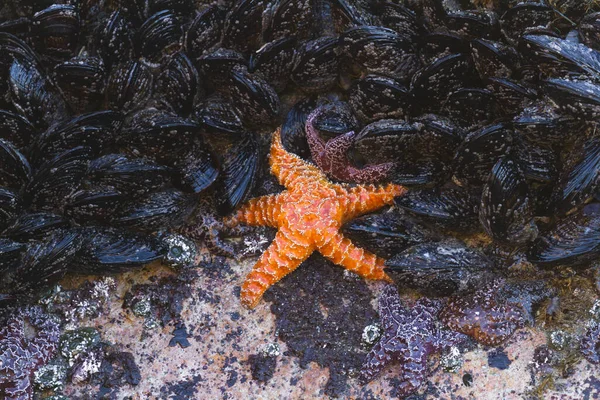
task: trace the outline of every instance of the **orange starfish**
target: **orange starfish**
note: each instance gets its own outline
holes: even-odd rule
[[[354,245],[338,231],[347,220],[378,209],[393,202],[394,197],[401,195],[406,191],[404,187],[392,184],[377,187],[373,185],[350,186],[346,184],[332,184],[317,167],[288,152],[283,148],[280,137],[280,129],[274,135],[270,153],[270,170],[287,190],[279,194],[259,197],[251,200],[240,208],[234,216],[227,219],[225,224],[232,226],[242,223],[267,226],[278,228],[274,241],[262,255],[244,281],[241,291],[241,301],[247,307],[254,308],[269,287],[297,268],[315,250],[333,262],[365,278],[391,281],[383,270],[384,260],[369,252]]]

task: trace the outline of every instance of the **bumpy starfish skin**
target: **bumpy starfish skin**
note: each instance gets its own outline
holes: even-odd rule
[[[357,134],[353,130],[328,141],[324,141],[317,130],[314,126],[314,120],[319,114],[321,110],[317,109],[311,113],[307,119],[306,126],[306,136],[313,160],[327,175],[341,181],[360,183],[376,182],[386,178],[394,166],[394,163],[385,163],[373,165],[368,165],[360,169],[352,166],[347,156],[347,152],[353,144]]]
[[[343,223],[355,217],[378,209],[393,202],[395,196],[403,195],[405,187],[393,184],[377,187],[373,185],[352,187],[329,182],[324,175],[317,167],[286,151],[281,144],[280,131],[274,133],[270,156],[271,171],[287,190],[279,194],[265,196],[253,199],[239,209],[234,216],[226,220],[226,225],[233,226],[242,223],[275,227],[278,231],[272,244],[262,255],[242,285],[241,294],[242,303],[249,308],[255,307],[266,290],[272,285],[294,270],[316,250],[333,262],[368,279],[383,280],[391,280],[383,271],[384,260],[352,244],[350,240],[342,236],[339,231]]]

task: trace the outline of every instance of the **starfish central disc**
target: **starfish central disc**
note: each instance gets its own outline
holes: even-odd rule
[[[234,226],[240,223],[258,226],[270,226],[278,229],[274,241],[262,255],[244,281],[241,291],[241,302],[249,308],[255,307],[266,290],[272,285],[294,270],[316,250],[333,262],[367,279],[391,280],[383,271],[384,260],[365,250],[356,246],[338,231],[344,223],[360,215],[377,210],[385,205],[392,204],[394,197],[401,195],[406,191],[404,187],[392,184],[384,186],[335,184],[329,181],[317,167],[286,151],[282,146],[279,129],[274,134],[270,155],[271,171],[287,190],[279,194],[254,198],[241,207],[235,215],[226,220],[227,225]]]

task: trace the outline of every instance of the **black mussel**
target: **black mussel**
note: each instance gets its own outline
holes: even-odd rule
[[[78,273],[100,273],[104,274],[122,272],[162,259],[166,256],[167,248],[160,240],[152,236],[109,228],[95,227],[90,227],[83,230],[86,238],[80,250],[76,255],[76,262],[72,263],[72,271]]]
[[[122,138],[123,144],[130,148],[135,149],[142,154],[156,159],[160,161],[176,159],[179,158],[178,152],[184,151],[190,148],[194,138],[199,136],[201,128],[199,124],[169,112],[157,110],[153,108],[149,108],[140,111],[135,114],[127,130],[127,134]]]
[[[431,188],[429,189],[412,190],[403,196],[396,198],[396,205],[427,221],[443,227],[455,230],[473,230],[477,225],[477,220],[479,205],[478,198],[464,189],[458,188]]]
[[[77,115],[86,112],[97,109],[103,99],[105,84],[106,73],[103,61],[100,57],[94,57],[86,55],[82,55],[71,59],[56,66],[54,70],[55,80],[57,84],[71,108]]]
[[[578,32],[582,43],[596,50],[600,50],[600,15],[599,11],[594,13],[591,13],[584,16],[579,23],[578,28]]]
[[[445,32],[434,32],[426,35],[421,39],[420,54],[423,64],[428,65],[440,58],[453,54],[469,54],[470,52],[469,41],[465,38],[453,33]]]
[[[577,118],[586,119],[594,119],[600,116],[600,86],[588,80],[581,80],[552,78],[545,81],[544,90],[555,103],[563,110],[567,113]]]
[[[354,148],[363,158],[371,163],[375,162],[395,162],[405,154],[408,156],[414,156],[413,151],[418,151],[419,147],[414,144],[420,140],[419,133],[422,125],[417,123],[413,123],[400,120],[387,119],[377,121],[365,126],[358,134],[355,141]]]
[[[390,180],[394,183],[407,186],[431,186],[440,185],[449,179],[451,171],[446,163],[434,159],[426,158],[417,160],[401,160],[390,174]]]
[[[327,25],[331,24],[330,19],[333,19],[334,31],[337,32],[345,30],[351,27],[370,25],[376,25],[378,21],[376,17],[366,8],[377,3],[368,4],[350,0],[337,0],[331,3],[333,6],[331,11],[324,7],[322,9],[320,13],[316,13],[315,17],[318,18],[316,24],[315,28],[319,29],[320,35],[329,35],[333,33],[331,27],[325,26],[318,26],[324,23]]]
[[[384,27],[391,29],[397,32],[402,32],[403,35],[410,35],[415,42],[423,34],[424,29],[414,11],[400,4],[389,2],[381,2],[373,4],[374,12],[378,16],[381,23]]]
[[[345,224],[342,228],[343,234],[359,245],[368,249],[381,257],[389,258],[405,249],[409,246],[438,239],[437,235],[431,230],[420,224],[413,219],[397,210],[390,210],[385,212],[375,214],[371,214],[356,218]]]
[[[2,70],[7,69],[12,65],[13,61],[17,60],[23,63],[27,62],[35,65],[41,62],[36,52],[25,42],[12,34],[4,32],[0,32],[0,49],[2,50],[0,56],[0,64]]]
[[[22,62],[15,60],[10,68],[9,76],[10,92],[10,97],[12,102],[16,109],[20,112],[37,128],[44,128],[57,121],[63,119],[66,114],[66,105],[63,100],[58,91],[34,64],[27,61]]]
[[[313,120],[313,125],[325,139],[330,139],[341,134],[358,129],[359,123],[354,114],[349,104],[336,98],[319,101],[319,105],[320,111]]]
[[[21,199],[17,193],[7,188],[0,187],[0,232],[9,225],[11,221],[15,219],[20,213],[22,209]]]
[[[160,101],[166,103],[176,112],[181,115],[186,115],[190,114],[197,93],[201,90],[198,74],[190,59],[182,52],[177,52],[171,58],[162,72],[159,76],[156,84],[155,93],[160,97]]]
[[[457,34],[471,38],[477,38],[494,39],[498,37],[500,33],[500,27],[497,15],[493,12],[486,10],[469,10],[465,11],[457,11],[451,12],[446,15],[445,22],[446,27],[452,32],[456,32]]]
[[[449,95],[442,108],[442,112],[458,123],[462,126],[468,128],[485,125],[497,119],[501,112],[500,108],[493,93],[486,89],[472,88],[464,88],[456,91]]]
[[[419,106],[427,110],[434,110],[439,109],[451,93],[461,88],[472,86],[478,82],[475,69],[471,64],[468,57],[463,54],[452,54],[438,59],[417,72],[414,76],[411,83],[411,89]]]
[[[7,272],[5,271],[15,270],[20,263],[23,254],[26,249],[26,245],[22,243],[16,242],[10,239],[0,238],[0,274]]]
[[[232,70],[232,84],[230,88],[230,95],[234,100],[233,104],[244,120],[251,124],[255,124],[262,127],[273,122],[280,112],[280,101],[277,94],[267,81],[258,75],[249,73],[245,67],[237,67]]]
[[[144,23],[136,33],[135,42],[139,54],[153,62],[160,61],[164,53],[168,53],[179,46],[183,32],[179,21],[173,12],[169,10],[162,10],[150,16]]]
[[[32,164],[38,166],[43,162],[51,159],[62,152],[80,145],[89,147],[96,156],[115,144],[123,123],[123,115],[119,112],[107,110],[94,112],[80,115],[66,122],[55,125],[37,137],[32,146],[30,154]]]
[[[194,20],[186,32],[185,41],[185,48],[188,55],[195,61],[220,41],[224,23],[224,12],[216,5],[212,5],[199,13]]]
[[[14,35],[19,38],[24,39],[30,34],[31,26],[31,19],[28,17],[20,17],[15,19],[5,20],[0,23],[0,32],[5,32]]]
[[[245,52],[256,50],[259,46],[262,28],[262,15],[265,9],[266,0],[240,0],[234,5],[225,18],[224,31],[222,43],[224,47],[230,48]]]
[[[98,52],[101,56],[108,67],[118,63],[128,61],[131,57],[134,46],[133,43],[133,30],[131,25],[124,14],[123,10],[120,9],[113,12],[106,20],[102,22],[94,36],[95,41],[94,45]]]
[[[522,2],[512,7],[501,17],[500,21],[503,33],[512,43],[516,43],[521,37],[526,32],[533,28],[544,27],[548,27],[555,18],[554,11],[552,7],[541,2]]]
[[[487,88],[494,94],[494,97],[504,113],[509,114],[516,114],[522,110],[539,96],[536,90],[520,82],[507,78],[502,78],[492,77],[487,80],[486,83]]]
[[[62,228],[67,228],[70,222],[61,215],[50,213],[41,212],[39,213],[25,213],[16,218],[8,228],[1,235],[21,242],[26,242],[32,240],[42,240],[48,236],[50,232]]]
[[[224,91],[232,83],[232,71],[235,67],[248,68],[248,61],[244,55],[237,51],[223,48],[219,48],[214,51],[203,55],[196,60],[196,65],[201,76],[207,79],[212,87],[216,90]]]
[[[349,92],[349,102],[358,118],[364,122],[371,122],[379,119],[390,118],[402,118],[408,114],[412,98],[406,86],[394,78],[378,75],[368,75],[354,83]]]
[[[541,69],[546,71],[550,74],[560,73],[561,71],[586,73],[596,77],[600,75],[600,53],[582,44],[572,42],[567,40],[546,35],[524,35],[521,39],[519,46],[520,52],[523,56],[538,64]]]
[[[213,184],[219,175],[220,169],[216,158],[202,138],[197,138],[186,151],[182,151],[175,164],[175,172],[174,182],[181,190],[191,193],[199,193]]]
[[[13,188],[18,188],[29,181],[32,173],[30,165],[28,161],[25,157],[13,144],[6,140],[0,139],[0,186],[5,186]]]
[[[162,10],[170,10],[176,13],[180,17],[185,19],[190,18],[193,14],[195,10],[195,4],[193,0],[150,0],[148,3],[148,11],[150,14],[155,13]]]
[[[577,213],[560,220],[557,225],[548,231],[541,234],[529,249],[528,258],[530,261],[543,267],[561,266],[584,266],[591,261],[597,260],[600,253],[600,218],[596,215],[588,215]]]
[[[64,206],[64,212],[67,217],[78,223],[83,224],[89,221],[100,224],[110,224],[120,211],[128,206],[128,203],[131,199],[131,195],[120,192],[114,189],[103,189],[80,190],[69,195]]]
[[[317,101],[313,98],[305,98],[295,103],[289,111],[281,127],[281,138],[283,146],[286,150],[296,154],[302,158],[306,159],[310,159],[310,150],[306,140],[305,127],[308,116],[317,106]]]
[[[519,163],[522,168],[526,179],[536,181],[542,183],[548,183],[555,182],[558,176],[558,170],[559,160],[557,152],[553,149],[530,142],[526,138],[521,138],[517,148]]]
[[[231,100],[220,94],[214,94],[195,106],[193,114],[195,119],[208,133],[217,134],[223,134],[234,137],[241,135],[245,130],[241,116],[232,104]]]
[[[83,234],[77,229],[69,229],[67,230],[58,230],[53,233],[42,241],[31,243],[23,256],[21,263],[12,274],[11,278],[7,280],[10,285],[11,293],[24,294],[53,284],[62,278],[66,273],[74,260],[77,253],[81,248],[84,241]]]
[[[291,78],[294,83],[303,90],[309,92],[317,92],[324,91],[332,87],[336,83],[338,76],[339,59],[336,51],[339,41],[338,37],[323,37],[304,43],[298,51],[297,49],[296,57],[291,74]]]
[[[454,175],[460,183],[480,184],[487,180],[487,178],[492,168],[501,157],[509,153],[513,146],[513,139],[514,131],[506,124],[500,123],[487,126],[470,133],[459,147],[456,154],[454,163],[455,167]]]
[[[155,163],[151,161],[139,158],[130,158],[121,154],[110,154],[94,160],[89,163],[87,174],[87,178],[93,185],[106,186],[128,193],[133,193],[142,194],[162,188],[168,185],[171,181],[171,176],[172,172],[170,168]]]
[[[153,85],[153,75],[149,68],[145,65],[136,61],[131,61],[114,67],[108,79],[106,91],[106,101],[108,108],[119,111],[127,112],[135,109],[141,107],[151,94]]]
[[[222,167],[222,172],[216,187],[217,210],[223,215],[227,215],[248,199],[250,193],[256,184],[258,179],[260,160],[260,154],[258,144],[252,134],[248,133],[239,142],[234,144],[223,156]]]
[[[550,108],[546,107],[528,108],[514,118],[512,125],[517,133],[527,141],[544,146],[551,146],[555,145],[562,146],[566,143],[570,142],[577,136],[572,133],[577,132],[581,129],[580,124],[576,119],[568,115],[561,114]]]
[[[494,77],[498,77],[509,78],[512,74],[518,63],[518,55],[514,48],[497,41],[493,41],[482,39],[476,39],[471,42],[471,52],[475,66],[479,74],[482,79]]]
[[[0,110],[0,138],[5,139],[9,141],[19,148],[22,148],[29,144],[30,139],[35,133],[35,128],[27,119],[20,115],[6,110]]]
[[[478,251],[470,248],[459,242],[453,241],[434,243],[422,243],[413,246],[387,260],[385,271],[401,288],[415,289],[428,296],[448,296],[458,292],[464,292],[476,289],[491,279],[493,265],[487,257]]]
[[[562,214],[569,213],[591,201],[600,187],[600,138],[596,137],[587,141],[584,146],[584,150],[579,161],[566,173],[556,190],[555,197],[557,211]]]
[[[259,72],[272,85],[277,92],[283,91],[287,85],[290,78],[296,53],[297,43],[295,37],[286,37],[267,43],[251,55],[249,66],[250,73]]]
[[[533,240],[537,236],[538,230],[533,219],[533,207],[527,183],[519,165],[510,157],[503,157],[495,164],[483,189],[479,217],[483,227],[488,234],[501,243],[516,244],[522,244]]]
[[[368,73],[375,73],[393,76],[405,82],[409,81],[420,66],[420,62],[416,52],[415,43],[410,37],[406,37],[390,29],[376,26],[361,26],[348,29],[340,38],[340,48],[345,57],[351,64]]]
[[[77,190],[87,171],[88,163],[92,157],[92,151],[89,147],[79,146],[62,153],[41,165],[25,188],[26,198],[35,208],[42,209],[50,209],[61,206],[69,194]]]
[[[420,116],[412,121],[422,125],[420,132],[420,138],[416,150],[420,155],[437,159],[444,162],[448,162],[452,160],[458,147],[465,136],[465,132],[451,120],[445,117],[434,114],[425,114]]]
[[[80,27],[79,13],[77,7],[72,4],[52,4],[47,8],[37,12],[33,15],[32,22],[32,35],[35,40],[35,47],[42,53],[52,57],[61,58],[68,58],[77,45]]]
[[[174,189],[167,189],[167,190],[151,193],[138,201],[132,202],[118,213],[114,215],[113,222],[115,225],[127,227],[142,231],[146,231],[150,232],[167,227],[174,228],[181,226],[194,210],[197,202],[196,196],[187,194]]]
[[[294,36],[300,39],[309,38],[315,31],[314,25],[316,20],[315,13],[319,11],[319,7],[315,7],[315,2],[311,0],[279,0],[281,1],[268,2],[262,16],[263,33],[262,31],[263,40],[267,42],[272,40]]]

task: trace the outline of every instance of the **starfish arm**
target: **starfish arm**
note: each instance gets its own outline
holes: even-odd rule
[[[317,116],[317,112],[313,112],[307,119],[305,126],[306,139],[310,149],[310,150],[314,160],[317,155],[321,155],[325,153],[326,143],[319,134],[315,128],[313,124],[313,119]]]
[[[317,244],[317,248],[322,255],[334,263],[343,267],[367,279],[392,281],[384,271],[384,260],[369,252],[356,246],[347,238],[337,231],[329,233],[322,242]]]
[[[340,206],[344,209],[344,220],[341,222],[346,222],[356,217],[376,210],[386,205],[392,204],[396,196],[400,196],[406,192],[406,188],[402,186],[394,184],[389,184],[385,186],[379,186],[371,185],[350,187],[346,185],[334,185],[334,188],[338,194]]]
[[[272,285],[296,269],[315,249],[311,246],[306,246],[305,243],[298,242],[291,232],[281,228],[277,233],[273,242],[262,255],[254,266],[252,270],[247,276],[241,288],[241,300],[244,305],[249,308],[254,308],[258,303],[267,289]]]
[[[361,368],[361,372],[359,377],[361,384],[366,384],[372,380],[387,366],[394,361],[398,361],[402,353],[400,346],[394,346],[393,339],[383,337],[378,343],[377,342],[369,352]]]
[[[276,176],[279,182],[288,189],[291,190],[302,181],[316,181],[325,184],[328,182],[324,174],[315,166],[303,160],[296,155],[288,152],[283,147],[280,136],[280,128],[274,134],[273,143],[271,147],[270,158],[270,165],[272,173]]]
[[[344,134],[338,136],[330,140],[325,144],[325,148],[324,150],[332,165],[340,167],[348,165],[349,161],[347,156],[347,152],[350,148],[354,142],[355,132],[351,131]]]
[[[255,198],[250,200],[237,210],[236,214],[224,220],[224,224],[229,227],[232,227],[242,223],[253,226],[262,226],[277,227],[277,223],[280,213],[280,199],[281,194],[277,195],[268,195]]]

